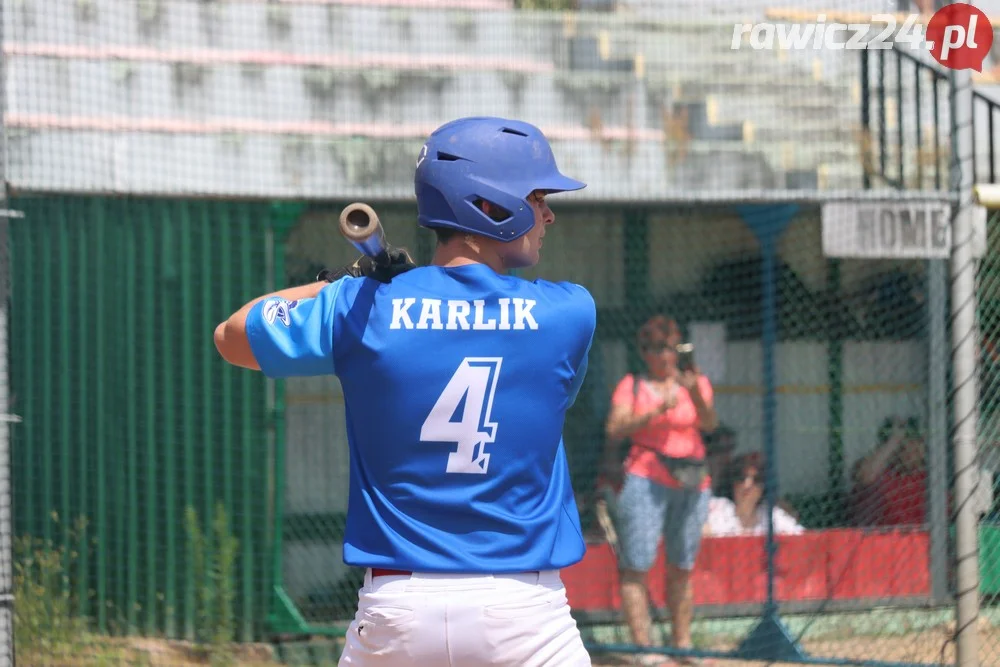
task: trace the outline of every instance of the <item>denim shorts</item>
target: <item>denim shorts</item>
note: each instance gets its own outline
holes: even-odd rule
[[[619,565],[623,569],[645,572],[653,566],[660,537],[664,539],[667,562],[681,569],[693,570],[700,547],[703,527],[707,519],[711,490],[704,491],[670,488],[646,478],[627,474],[616,504],[616,527],[619,543]]]

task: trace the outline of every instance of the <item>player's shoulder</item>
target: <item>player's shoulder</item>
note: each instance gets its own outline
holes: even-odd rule
[[[584,312],[592,312],[596,314],[596,304],[594,298],[586,287],[570,281],[550,281],[542,279],[535,279],[531,284],[543,293],[557,301]]]
[[[373,279],[364,277],[354,277],[349,275],[340,277],[324,286],[311,301],[315,302],[311,306],[331,310],[336,318],[341,317],[353,309],[358,299],[363,298],[366,289],[370,292],[380,284]]]
[[[557,313],[558,320],[587,338],[593,335],[596,328],[597,312],[595,300],[589,291],[582,285],[568,281],[552,281],[537,279],[530,283],[531,290],[536,292],[540,300],[545,302],[548,311]]]
[[[568,281],[552,281],[541,279],[537,279],[527,283],[522,291],[532,293],[533,297],[546,304],[547,308],[558,312],[560,317],[577,324],[591,327],[596,326],[596,303],[590,292],[582,285]]]
[[[340,302],[353,297],[364,283],[365,278],[357,278],[350,276],[342,276],[324,286],[316,296],[326,300],[332,306],[336,305]]]

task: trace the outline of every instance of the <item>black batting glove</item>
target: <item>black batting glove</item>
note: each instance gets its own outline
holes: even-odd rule
[[[383,283],[389,283],[395,277],[416,267],[415,263],[405,248],[397,248],[390,246],[387,251],[390,262],[386,265],[379,264],[372,258],[366,255],[362,255],[351,264],[334,271],[327,269],[321,270],[317,276],[317,280],[322,281],[333,282],[345,276],[360,277],[368,277]]]

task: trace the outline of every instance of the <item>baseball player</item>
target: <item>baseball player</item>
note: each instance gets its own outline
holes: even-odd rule
[[[525,281],[506,272],[537,264],[547,227],[555,221],[545,196],[586,186],[561,174],[545,136],[531,123],[477,116],[449,122],[432,133],[416,159],[415,188],[419,224],[435,230],[438,243],[430,266],[415,268],[404,250],[393,249],[393,266],[383,271],[364,259],[321,282],[266,295],[247,304],[216,329],[216,347],[230,363],[264,372],[270,378],[335,374],[343,386],[350,457],[349,507],[344,542],[344,562],[367,569],[355,618],[348,631],[340,666],[590,666],[558,572],[582,559],[585,549],[562,441],[563,420],[583,381],[596,321],[595,303],[586,289],[570,282]]]

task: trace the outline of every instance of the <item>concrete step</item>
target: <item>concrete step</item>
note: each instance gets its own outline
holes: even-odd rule
[[[654,45],[682,41],[697,52],[729,49],[733,24],[723,20],[697,20],[692,13],[674,13],[652,21],[615,13],[573,13],[421,7],[409,8],[358,4],[197,2],[192,0],[149,4],[102,0],[89,0],[86,14],[80,11],[78,0],[47,0],[44,12],[14,0],[3,0],[10,10],[4,36],[6,40],[48,43],[112,44],[189,50],[215,48],[242,51],[274,50],[302,54],[398,52],[412,54],[476,53],[488,57],[516,53],[527,57],[554,58],[568,36],[607,34],[614,43],[631,44],[641,38]]]
[[[409,56],[520,57],[551,62],[566,58],[572,38],[596,38],[610,58],[628,58],[640,52],[647,61],[694,65],[717,58],[731,68],[738,59],[762,67],[783,56],[781,51],[731,50],[734,22],[723,18],[701,19],[696,11],[663,9],[656,21],[620,13],[569,13],[491,10],[470,10],[311,3],[211,3],[183,1],[145,5],[114,0],[88,0],[90,19],[84,19],[76,0],[48,0],[46,12],[16,6],[17,0],[3,0],[11,6],[5,39],[16,43],[113,45],[193,51],[219,49],[237,52],[274,52],[301,55],[396,53]]]
[[[752,56],[741,55],[733,57],[708,57],[694,61],[686,60],[656,62],[643,57],[642,65],[645,78],[651,82],[669,84],[682,81],[742,90],[758,88],[764,90],[778,88],[787,93],[795,92],[812,98],[820,95],[838,97],[850,92],[852,87],[859,80],[857,75],[835,78],[826,76],[821,61],[783,61],[777,58],[769,57],[758,59]]]
[[[827,101],[840,100],[844,103],[852,103],[850,88],[843,89],[831,94],[829,89],[796,77],[765,81],[736,77],[725,74],[721,74],[711,79],[691,79],[683,82],[683,93],[700,99],[710,95],[730,94],[747,96],[762,95],[777,95],[789,100],[813,99]]]
[[[68,60],[71,77],[67,88],[61,61],[39,56],[15,55],[9,58],[9,77],[12,83],[11,110],[22,114],[49,114],[112,118],[119,116],[184,119],[196,122],[228,117],[269,121],[323,121],[359,119],[405,123],[434,122],[444,114],[493,113],[530,118],[543,125],[662,127],[662,104],[671,105],[676,98],[698,101],[697,82],[679,82],[666,99],[650,94],[651,81],[630,75],[572,71],[532,71],[527,68],[497,71],[486,64],[465,63],[454,67],[417,67],[411,62],[407,71],[391,68],[363,68],[348,61],[335,68],[274,65],[261,67],[225,63],[209,65],[133,60]],[[728,111],[720,123],[763,122],[768,104],[783,104],[790,117],[820,114],[830,106],[800,95],[783,102],[773,88],[764,86],[767,95],[756,117]],[[727,93],[713,95],[716,109],[727,109]],[[30,96],[17,92],[31,89]]]
[[[774,95],[765,94],[754,96],[712,94],[705,98],[714,111],[714,117],[721,122],[727,122],[738,119],[750,119],[761,125],[780,127],[786,123],[801,124],[825,124],[835,128],[842,124],[853,125],[860,121],[859,106],[852,104],[832,105],[821,99],[808,99],[790,100]]]
[[[632,15],[656,14],[661,16],[666,10],[672,14],[697,14],[729,19],[756,18],[761,19],[775,6],[783,7],[791,5],[798,10],[812,10],[818,12],[842,8],[846,4],[850,10],[858,12],[865,11],[879,13],[894,11],[897,5],[895,0],[852,0],[848,3],[825,0],[797,0],[793,3],[783,3],[772,0],[745,0],[736,4],[729,0],[672,0],[665,11],[663,3],[658,0],[619,0],[617,6],[619,12]],[[987,0],[987,2],[996,2],[996,0]]]
[[[720,94],[708,96],[705,101],[710,122],[717,124],[747,121],[753,124],[756,140],[773,140],[822,137],[834,140],[854,140],[860,128],[860,116],[857,105],[845,105],[837,106],[826,104],[821,100],[788,100],[769,95],[759,96],[747,96]]]
[[[629,125],[628,106],[621,101],[630,96],[638,110],[646,103],[643,85],[633,76],[564,71],[501,71],[480,65],[463,68],[415,67],[405,71],[392,68],[365,68],[355,65],[327,68],[278,65],[262,67],[220,63],[209,66],[138,61],[53,60],[48,58],[15,56],[8,59],[9,105],[12,112],[112,118],[116,116],[180,118],[195,121],[228,118],[286,121],[381,120],[399,123],[435,122],[449,115],[479,113],[526,117],[543,124],[584,124]]]
[[[402,75],[398,70],[324,69],[276,66],[250,71],[241,66],[224,64],[202,69],[145,62],[137,63],[73,61],[68,89],[59,64],[39,57],[17,57],[10,60],[8,76],[14,93],[9,99],[10,113],[23,118],[59,117],[66,123],[96,127],[130,121],[135,126],[183,126],[192,132],[242,133],[304,131],[313,123],[337,134],[350,134],[353,123],[363,135],[366,125],[400,125],[430,131],[442,117],[486,113],[522,117],[543,127],[561,128],[564,133],[585,135],[606,130],[613,136],[634,127],[639,139],[669,132],[699,139],[778,144],[783,141],[813,140],[818,136],[844,141],[853,140],[852,125],[839,126],[835,107],[801,96],[787,96],[766,86],[767,96],[716,94],[708,96],[699,122],[696,109],[683,127],[672,125],[678,118],[663,111],[674,107],[675,98],[664,101],[650,95],[645,82],[630,75],[612,75],[576,72],[523,72],[414,70]],[[694,84],[684,84],[681,99],[697,103],[698,97],[687,92]],[[30,96],[16,93],[31,89]]]
[[[839,140],[852,140],[860,124],[859,107],[849,101],[839,103],[829,100],[794,96],[768,91],[753,91],[731,94],[728,90],[701,96],[697,92],[690,94],[691,98],[704,100],[708,111],[708,118],[712,124],[725,124],[737,122],[748,122],[752,124],[755,137],[759,140],[810,139],[821,136]]]
[[[791,142],[807,142],[819,140],[833,142],[859,142],[859,135],[856,130],[832,128],[828,125],[813,123],[796,123],[792,126],[783,128],[779,127],[757,125],[752,121],[748,121],[751,126],[751,133],[752,141],[759,144],[763,144]]]

